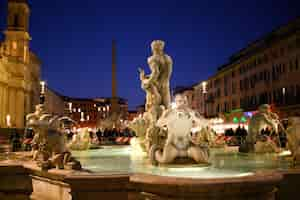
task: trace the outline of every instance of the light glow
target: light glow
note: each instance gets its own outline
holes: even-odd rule
[[[45,85],[46,85],[45,81],[41,81],[40,83],[41,87],[41,94],[45,94]]]
[[[8,113],[8,115],[6,115],[6,123],[7,127],[11,127],[11,117]]]

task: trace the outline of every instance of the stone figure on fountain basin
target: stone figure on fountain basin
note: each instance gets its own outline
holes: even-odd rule
[[[170,163],[174,162],[176,158],[190,158],[199,163],[208,163],[208,145],[200,140],[197,134],[202,134],[204,131],[199,131],[193,135],[191,135],[192,128],[199,128],[196,130],[203,130],[207,125],[205,120],[194,111],[188,107],[186,97],[180,96],[175,97],[176,107],[172,108],[171,104],[170,85],[170,79],[172,71],[172,61],[171,57],[164,53],[165,42],[158,40],[156,40],[151,43],[151,48],[153,55],[148,58],[148,63],[151,73],[146,76],[144,70],[139,69],[141,83],[141,87],[146,93],[145,113],[138,119],[133,120],[129,125],[136,132],[139,137],[140,146],[148,153],[153,164],[164,163]],[[136,131],[140,130],[140,133]]]
[[[300,160],[300,117],[289,117],[288,120],[288,127],[285,132],[286,132],[287,138],[287,146],[290,151],[293,158],[293,164],[299,164]]]
[[[252,117],[248,126],[248,135],[246,136],[246,140],[241,145],[239,151],[248,153],[249,152],[264,153],[279,152],[279,149],[273,140],[272,140],[267,136],[262,135],[261,132],[264,128],[268,127],[268,126],[272,128],[276,135],[278,131],[278,125],[280,125],[279,117],[275,114],[276,113],[271,112],[270,107],[268,104],[264,104],[260,106],[259,105],[258,113],[257,113]]]
[[[141,88],[146,92],[146,99],[145,112],[142,117],[142,119],[136,120],[129,125],[133,130],[140,129],[142,133],[137,133],[138,136],[143,138],[139,138],[140,146],[147,152],[150,148],[153,142],[157,141],[158,137],[158,133],[162,131],[155,125],[157,120],[161,115],[164,109],[168,108],[170,105],[170,92],[169,83],[172,71],[172,60],[169,56],[164,53],[164,48],[165,42],[158,40],[156,40],[151,43],[151,48],[153,55],[148,58],[148,64],[151,71],[150,75],[145,75],[144,69],[139,69],[140,75],[141,84]]]
[[[92,142],[90,136],[90,132],[89,134],[88,128],[82,128],[80,131],[73,135],[72,139],[67,145],[69,149],[74,150],[87,150],[91,148]]]
[[[72,120],[66,117],[53,116],[46,113],[43,109],[43,105],[39,105],[35,107],[37,108],[36,112],[26,116],[26,128],[32,128],[34,132],[34,137],[32,141],[33,156],[33,160],[44,170],[54,167],[61,169],[65,168],[65,167],[73,169],[81,169],[81,165],[78,161],[71,157],[71,153],[67,150],[65,141],[65,137],[62,131],[62,120]]]
[[[199,140],[191,134],[193,127],[201,127],[200,123],[201,119],[197,117],[197,113],[188,107],[186,97],[181,95],[176,95],[175,100],[175,107],[171,107],[164,112],[157,122],[156,126],[165,131],[166,140],[163,144],[164,146],[153,144],[150,150],[150,158],[153,164],[166,164],[174,162],[176,158],[189,158],[193,160],[198,163],[208,163],[209,156],[209,152],[208,143]],[[206,124],[202,122],[204,127]]]

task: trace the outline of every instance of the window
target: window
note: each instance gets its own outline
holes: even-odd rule
[[[243,89],[243,80],[240,80],[240,91],[244,90]]]
[[[237,105],[236,100],[232,100],[232,109],[238,108],[237,107]]]
[[[235,94],[236,92],[236,84],[235,86],[234,82],[232,82],[232,94]]]
[[[17,43],[18,42],[14,41],[13,40],[12,45],[13,50],[16,50],[17,48]]]
[[[284,56],[284,52],[285,54],[284,49],[282,46],[280,49],[280,55],[283,56]]]
[[[15,14],[13,20],[13,25],[14,27],[18,27],[19,25],[19,18],[18,14]]]

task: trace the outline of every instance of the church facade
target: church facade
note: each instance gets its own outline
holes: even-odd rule
[[[7,26],[4,32],[5,37],[4,41],[0,41],[0,128],[12,127],[23,128],[26,115],[34,110],[34,105],[38,104],[39,98],[40,74],[40,69],[41,63],[37,56],[32,52],[30,50],[30,42],[31,38],[29,32],[29,26],[30,8],[28,2],[25,0],[8,0],[7,21]]]

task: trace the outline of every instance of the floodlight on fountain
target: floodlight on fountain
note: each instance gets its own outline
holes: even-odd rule
[[[171,102],[171,108],[174,109],[176,108],[176,103],[175,102]]]
[[[11,127],[11,117],[8,113],[8,115],[6,115],[6,123],[7,127]]]

